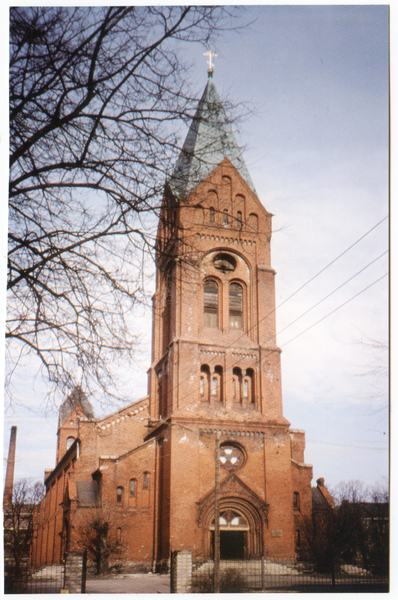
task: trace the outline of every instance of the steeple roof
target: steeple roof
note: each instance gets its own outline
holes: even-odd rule
[[[257,193],[245,164],[239,147],[213,81],[211,73],[209,71],[209,79],[195,114],[180,155],[169,183],[171,190],[178,199],[184,200],[227,156],[252,190]]]
[[[66,420],[71,412],[76,408],[81,408],[86,417],[90,419],[94,418],[94,412],[92,407],[86,395],[80,387],[81,386],[76,386],[72,392],[67,398],[61,405],[59,411],[59,428],[63,425]]]

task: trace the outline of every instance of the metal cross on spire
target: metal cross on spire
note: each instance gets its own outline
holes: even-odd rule
[[[207,56],[209,57],[209,61],[208,59],[207,63],[209,66],[208,73],[210,77],[213,73],[213,67],[212,58],[217,57],[217,53],[216,55],[212,50],[208,50],[207,52],[202,55]]]

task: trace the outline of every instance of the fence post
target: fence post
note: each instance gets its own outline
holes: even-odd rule
[[[213,585],[213,593],[220,593],[220,438],[221,432],[217,430],[215,445],[215,501],[214,540],[214,562]]]
[[[86,593],[86,585],[87,565],[87,550],[85,550],[83,554],[82,571],[82,576],[81,593],[84,594]]]
[[[84,560],[84,552],[67,552],[65,559],[65,566],[64,589],[68,590],[69,593],[77,594],[82,593],[83,584]]]
[[[261,556],[261,588],[263,592],[265,589],[265,561],[264,556]]]
[[[171,559],[171,593],[190,593],[192,585],[192,552],[185,550],[181,551],[173,551]]]

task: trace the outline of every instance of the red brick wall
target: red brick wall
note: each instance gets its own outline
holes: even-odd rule
[[[73,434],[80,439],[76,455],[51,476],[57,496],[53,501],[53,489],[49,486],[45,518],[41,520],[35,544],[41,547],[42,560],[59,560],[63,510],[59,500],[68,489],[71,527],[70,550],[79,548],[78,523],[90,509],[77,505],[76,482],[96,479],[100,485],[102,502],[114,508],[109,540],[115,540],[117,527],[121,529],[121,544],[113,559],[149,564],[167,561],[172,550],[190,550],[195,557],[208,558],[211,550],[211,524],[214,512],[215,454],[215,431],[220,431],[220,443],[229,442],[243,448],[245,463],[234,472],[220,468],[221,509],[231,508],[243,515],[250,528],[246,550],[250,556],[295,557],[295,532],[305,516],[311,514],[311,467],[304,464],[304,432],[291,430],[282,410],[280,351],[276,344],[274,272],[270,263],[271,216],[226,158],[181,206],[166,195],[158,234],[157,285],[153,300],[153,343],[148,385],[149,397],[98,420],[89,420],[74,412],[60,429],[58,436],[58,460],[64,456],[67,436]],[[219,325],[216,329],[205,325],[203,283],[207,276],[218,282]],[[229,284],[234,281],[241,284],[243,292],[243,329],[229,326]],[[220,251],[232,256],[235,263],[234,271],[217,269],[213,261]],[[217,395],[210,394],[212,377],[217,378]],[[245,397],[243,380],[246,376],[251,392]],[[117,501],[116,487],[123,487],[122,502]],[[292,506],[295,491],[300,499],[299,508]],[[207,392],[201,391],[201,376],[204,372]],[[129,494],[131,479],[136,481],[134,495]],[[210,207],[214,209],[214,223],[210,218]],[[148,489],[144,489],[144,477],[148,477]],[[241,385],[241,394],[235,392]]]

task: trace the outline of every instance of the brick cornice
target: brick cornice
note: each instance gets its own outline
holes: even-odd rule
[[[199,233],[196,234],[197,238],[217,242],[231,244],[235,246],[249,246],[255,247],[258,242],[254,239],[249,239],[240,237],[242,236],[237,237],[236,235],[228,235],[225,231],[225,227],[214,225],[210,231]],[[219,229],[223,231],[224,235],[217,233],[217,231],[213,231],[213,227],[215,229]],[[203,226],[200,228],[203,229]],[[255,235],[258,237],[258,234]]]
[[[291,458],[291,463],[298,467],[299,468],[312,469],[313,467],[313,465],[311,464],[301,463]]]
[[[149,402],[140,401],[133,404],[128,407],[122,409],[105,417],[100,421],[98,421],[97,427],[97,431],[104,431],[109,428],[114,427],[125,421],[127,419],[134,417],[146,409],[148,410]],[[133,410],[132,410],[134,406],[138,406]],[[146,398],[143,400],[147,400]]]

